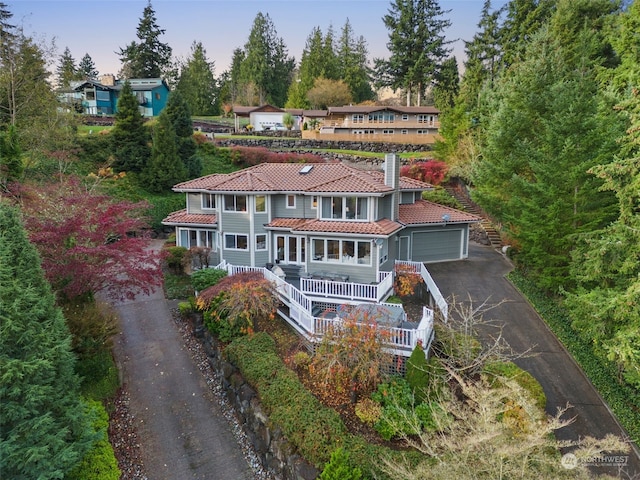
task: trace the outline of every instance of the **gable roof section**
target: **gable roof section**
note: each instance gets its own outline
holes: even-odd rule
[[[382,105],[368,106],[348,105],[350,106],[332,107],[328,107],[329,114],[339,114],[370,113],[382,111],[391,111],[403,114],[436,114],[440,113],[440,110],[432,106],[384,106]]]
[[[162,224],[167,225],[184,225],[186,224],[194,226],[211,226],[217,224],[217,216],[214,214],[188,214],[186,208],[172,213],[162,220]]]
[[[392,192],[392,187],[384,184],[384,176],[382,172],[357,169],[340,162],[302,164],[298,163],[264,163],[228,174],[215,174],[184,182],[174,186],[174,191],[245,192],[288,192],[292,193],[299,192],[324,194],[339,193],[368,194],[380,195]],[[427,190],[431,188],[429,184],[401,177],[400,186],[401,190]],[[307,173],[301,173],[301,168],[306,165],[312,167]]]
[[[445,222],[449,224],[456,223],[473,223],[481,221],[481,218],[475,215],[452,208],[424,200],[419,200],[412,204],[403,204],[399,205],[399,219],[402,224],[409,226],[413,225],[436,224],[441,224],[445,223],[443,216],[448,214],[449,218]]]

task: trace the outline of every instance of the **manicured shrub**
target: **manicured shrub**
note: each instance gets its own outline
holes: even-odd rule
[[[331,460],[326,465],[320,476],[320,480],[358,480],[362,478],[362,471],[358,468],[350,465],[349,454],[342,448],[337,448],[331,455]]]
[[[95,415],[93,426],[98,438],[94,445],[83,458],[80,464],[65,476],[65,480],[118,480],[121,475],[113,449],[108,440],[107,432],[108,428],[108,415],[101,402],[90,400],[87,402],[89,407]]]
[[[166,264],[169,269],[175,274],[183,274],[186,260],[188,255],[188,249],[184,247],[178,246],[172,246],[165,249],[166,254],[165,259]]]
[[[355,413],[359,420],[366,424],[370,425],[374,425],[380,419],[382,412],[382,408],[380,403],[368,398],[364,398],[357,402],[355,406]]]
[[[191,283],[196,291],[200,292],[211,286],[215,285],[227,275],[227,271],[222,269],[208,268],[197,270],[191,274]]]
[[[405,377],[413,392],[417,401],[421,402],[425,400],[429,380],[428,365],[425,353],[421,344],[417,344],[408,360],[406,364],[406,372]]]

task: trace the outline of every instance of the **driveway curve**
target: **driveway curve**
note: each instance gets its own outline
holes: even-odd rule
[[[135,417],[144,468],[150,480],[219,479],[248,480],[256,477],[244,456],[227,420],[204,378],[186,347],[176,326],[161,287],[149,295],[140,295],[133,301],[114,304],[119,315],[121,333],[117,337],[114,350],[123,381],[129,392],[131,414]],[[154,241],[153,248],[159,248],[160,243]]]
[[[511,262],[493,248],[470,242],[469,258],[461,261],[428,264],[428,269],[445,298],[455,297],[457,301],[466,302],[471,301],[476,306],[486,301],[490,305],[495,305],[504,300],[505,302],[489,310],[484,317],[504,326],[503,334],[505,339],[515,352],[524,352],[531,348],[533,355],[515,361],[518,365],[533,375],[540,383],[547,397],[546,411],[552,415],[568,404],[572,406],[568,414],[576,417],[574,423],[556,432],[558,440],[577,440],[585,436],[601,438],[610,433],[626,438],[628,436],[588,378],[529,303],[505,277],[513,268]],[[628,464],[622,472],[615,467],[595,467],[591,470],[596,474],[618,475],[622,478],[640,478],[640,459],[636,445],[629,455]]]

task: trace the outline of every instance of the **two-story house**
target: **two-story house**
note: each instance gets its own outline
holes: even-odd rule
[[[72,105],[83,113],[90,115],[114,115],[117,111],[117,103],[124,84],[128,81],[135,96],[138,101],[140,114],[146,117],[153,117],[159,115],[166,105],[170,91],[166,82],[161,78],[117,80],[113,75],[103,75],[99,81],[94,80],[74,81],[68,90],[59,94],[62,102]]]
[[[176,244],[185,247],[207,247],[211,249],[212,264],[231,265],[286,273],[287,288],[293,288],[305,298],[297,298],[295,307],[314,318],[320,305],[333,311],[342,303],[380,302],[392,293],[392,278],[396,261],[414,262],[419,271],[428,262],[463,259],[468,255],[469,225],[480,220],[476,216],[422,199],[422,192],[431,188],[430,184],[399,176],[399,159],[387,154],[383,171],[366,171],[338,162],[300,164],[288,163],[264,163],[229,174],[215,174],[177,184],[173,190],[186,193],[186,209],[170,214],[162,223],[176,228]]]

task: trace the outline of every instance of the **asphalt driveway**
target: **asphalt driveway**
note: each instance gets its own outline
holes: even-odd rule
[[[547,398],[546,412],[553,415],[568,403],[572,406],[568,413],[576,418],[573,424],[556,432],[557,439],[566,440],[575,440],[588,435],[599,439],[609,433],[627,437],[624,431],[581,369],[530,305],[504,276],[514,268],[509,260],[493,248],[471,242],[469,258],[462,261],[427,264],[428,269],[445,298],[455,297],[459,301],[472,301],[475,306],[488,300],[488,304],[494,305],[505,299],[503,304],[488,311],[483,317],[505,325],[503,333],[506,340],[516,352],[523,352],[531,348],[534,355],[515,361],[519,366],[529,372],[541,383]],[[621,478],[629,478],[633,475],[640,475],[640,460],[637,447],[630,454],[626,474],[609,467],[593,468],[594,473],[620,474]]]
[[[243,480],[256,478],[245,458],[228,422],[205,380],[184,344],[173,319],[162,289],[158,289],[152,295],[138,295],[136,300],[115,305],[120,318],[121,333],[115,341],[115,355],[130,395],[130,409],[135,418],[145,470],[150,480],[219,479]]]

